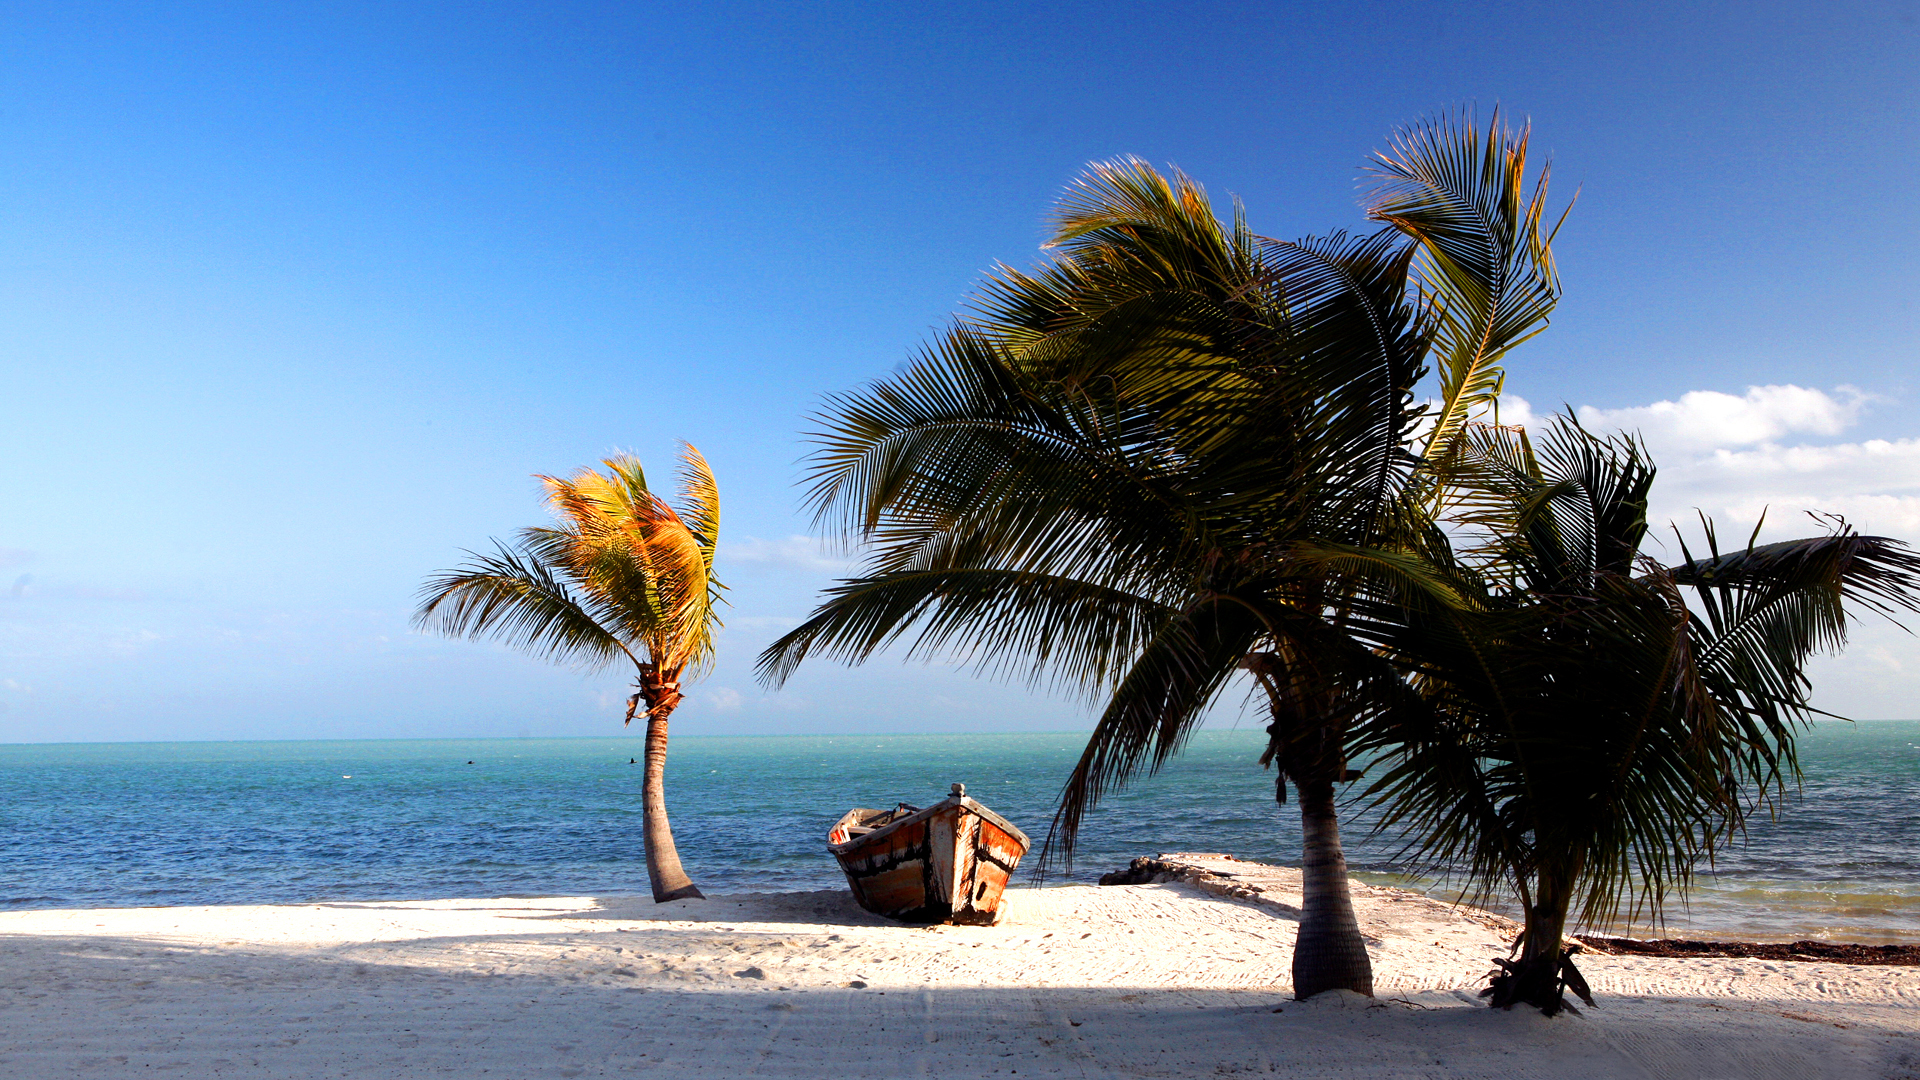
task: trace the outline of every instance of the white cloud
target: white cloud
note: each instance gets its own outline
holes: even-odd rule
[[[1545,419],[1536,414],[1528,400],[1515,394],[1503,394],[1499,400],[1497,412],[1489,410],[1486,415],[1474,418],[1506,425],[1516,425],[1526,427],[1534,427]]]
[[[718,559],[723,563],[742,563],[755,566],[820,573],[845,573],[853,566],[854,559],[848,555],[836,553],[834,543],[822,538],[794,534],[783,540],[768,540],[753,538],[721,545]]]
[[[716,687],[707,691],[704,695],[715,712],[736,712],[740,710],[742,701],[741,696],[736,690],[726,687]]]
[[[1644,406],[1607,410],[1584,406],[1577,411],[1582,423],[1593,429],[1639,431],[1651,445],[1696,449],[1723,448],[1769,442],[1790,434],[1837,435],[1851,425],[1871,398],[1850,387],[1838,387],[1834,394],[1793,385],[1750,386],[1743,397],[1709,390],[1687,392],[1676,401],[1662,401]]]
[[[1629,430],[1641,432],[1660,471],[1651,515],[1656,522],[1678,521],[1684,530],[1699,509],[1723,527],[1723,540],[1744,541],[1746,532],[1766,514],[1765,540],[1805,534],[1816,527],[1803,516],[1808,512],[1839,514],[1864,531],[1913,540],[1920,539],[1920,438],[1817,443],[1807,437],[1841,435],[1875,399],[1848,386],[1830,392],[1787,385],[1750,387],[1743,396],[1700,390],[1650,405],[1606,410],[1586,406],[1577,410],[1582,422],[1595,431]]]
[[[1877,399],[1845,385],[1828,391],[1790,385],[1751,387],[1742,395],[1696,390],[1674,400],[1621,409],[1578,408],[1577,413],[1591,431],[1640,431],[1659,470],[1649,515],[1660,528],[1649,538],[1648,551],[1667,558],[1679,557],[1666,523],[1672,520],[1691,544],[1700,536],[1695,509],[1715,520],[1723,547],[1741,545],[1765,512],[1762,542],[1812,534],[1824,527],[1806,518],[1807,511],[1841,515],[1861,531],[1920,544],[1920,437],[1836,442]],[[1816,658],[1812,671],[1819,706],[1852,716],[1911,716],[1917,687],[1912,672],[1920,669],[1920,642],[1887,621],[1870,617],[1860,622],[1844,655]]]
[[[1702,508],[1738,521],[1753,523],[1764,509],[1770,521],[1805,510],[1841,514],[1863,530],[1911,539],[1920,538],[1920,438],[1817,446],[1769,444],[1741,451],[1718,449],[1706,454],[1674,455],[1670,466],[1655,452],[1671,490],[1662,502],[1684,495]],[[1793,528],[1804,528],[1804,522],[1792,522]]]

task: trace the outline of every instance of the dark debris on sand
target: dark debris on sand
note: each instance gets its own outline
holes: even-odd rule
[[[1824,942],[1807,940],[1789,943],[1721,942],[1693,941],[1676,939],[1646,940],[1592,936],[1580,936],[1576,939],[1594,953],[1681,958],[1749,958],[1788,961],[1814,961],[1867,966],[1920,966],[1920,945],[1870,945]]]

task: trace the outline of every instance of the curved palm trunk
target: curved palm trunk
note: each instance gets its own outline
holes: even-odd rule
[[[1297,782],[1304,834],[1303,914],[1297,933],[1291,969],[1296,999],[1303,1000],[1326,990],[1343,989],[1373,996],[1371,964],[1353,909],[1335,805],[1333,782],[1327,778]]]
[[[677,854],[666,811],[664,792],[664,771],[668,741],[668,717],[681,699],[678,682],[652,671],[642,671],[640,691],[647,708],[643,794],[644,825],[643,834],[646,861],[654,900],[660,903],[687,898],[705,898],[685,872]]]

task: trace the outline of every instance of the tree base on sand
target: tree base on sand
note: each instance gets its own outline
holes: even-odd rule
[[[1538,1007],[1546,1016],[1553,1016],[1563,1009],[1578,1015],[1578,1010],[1565,1000],[1565,990],[1571,990],[1590,1008],[1595,1004],[1588,985],[1573,963],[1572,957],[1578,946],[1534,956],[1523,956],[1520,960],[1493,959],[1499,970],[1491,973],[1491,985],[1481,992],[1481,996],[1490,998],[1490,1006],[1510,1010],[1516,1003]]]
[[[1296,1001],[1330,990],[1346,990],[1372,997],[1373,977],[1366,944],[1353,909],[1335,807],[1332,781],[1323,776],[1295,783],[1300,795],[1304,840],[1304,856],[1302,872],[1302,913],[1291,967]]]

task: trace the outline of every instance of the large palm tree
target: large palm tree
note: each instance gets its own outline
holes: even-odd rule
[[[1525,144],[1494,126],[1484,146],[1472,127],[1443,125],[1401,143],[1375,210],[1390,226],[1372,235],[1279,243],[1253,235],[1240,215],[1224,227],[1198,185],[1131,160],[1092,168],[1062,202],[1055,242],[1060,257],[1036,275],[1002,270],[971,319],[956,325],[904,375],[831,405],[814,476],[813,505],[873,546],[863,575],[840,584],[807,622],[766,650],[762,670],[776,682],[815,652],[859,662],[914,628],[913,650],[967,652],[984,667],[1060,679],[1106,701],[1095,730],[1065,787],[1047,849],[1069,859],[1081,819],[1106,791],[1162,766],[1241,670],[1254,674],[1272,710],[1268,761],[1297,789],[1305,834],[1305,906],[1293,963],[1298,997],[1337,987],[1371,993],[1371,969],[1348,895],[1333,796],[1346,770],[1345,726],[1398,684],[1391,670],[1343,629],[1352,597],[1368,577],[1422,573],[1398,535],[1418,520],[1420,412],[1411,401],[1436,329],[1443,346],[1443,416],[1470,409],[1499,387],[1481,376],[1546,314],[1553,290],[1537,203],[1507,199],[1525,166]],[[1421,253],[1458,288],[1430,288],[1425,316],[1408,291],[1409,264]],[[1463,242],[1479,220],[1478,248]]]
[[[644,705],[646,723],[643,793],[645,854],[653,896],[658,902],[703,896],[681,866],[668,820],[663,787],[669,717],[681,699],[681,683],[712,661],[720,587],[712,572],[720,514],[717,487],[705,459],[689,444],[683,449],[679,507],[671,506],[650,490],[638,460],[623,456],[604,461],[606,473],[586,468],[567,479],[541,476],[556,525],[524,529],[512,545],[497,542],[493,554],[474,554],[466,564],[428,580],[415,621],[451,636],[494,637],[534,653],[596,669],[623,659],[634,665],[636,693],[628,699],[627,724]]]
[[[1654,467],[1636,440],[1593,436],[1569,417],[1556,421],[1537,449],[1525,431],[1493,427],[1469,429],[1456,460],[1461,550],[1434,536],[1433,562],[1453,567],[1442,602],[1408,591],[1380,622],[1379,643],[1408,668],[1416,695],[1370,718],[1361,749],[1383,755],[1385,770],[1369,792],[1387,804],[1381,827],[1402,830],[1438,869],[1457,871],[1483,897],[1511,889],[1526,914],[1517,959],[1504,960],[1488,992],[1497,1007],[1527,1002],[1551,1015],[1564,1006],[1564,989],[1593,1001],[1562,940],[1571,918],[1602,925],[1621,914],[1659,916],[1664,898],[1795,778],[1794,731],[1814,714],[1805,668],[1810,655],[1845,643],[1851,607],[1888,612],[1917,606],[1920,560],[1899,541],[1860,535],[1836,520],[1827,535],[1721,553],[1707,522],[1705,552],[1697,558],[1682,541],[1680,563],[1668,567],[1642,553]]]

